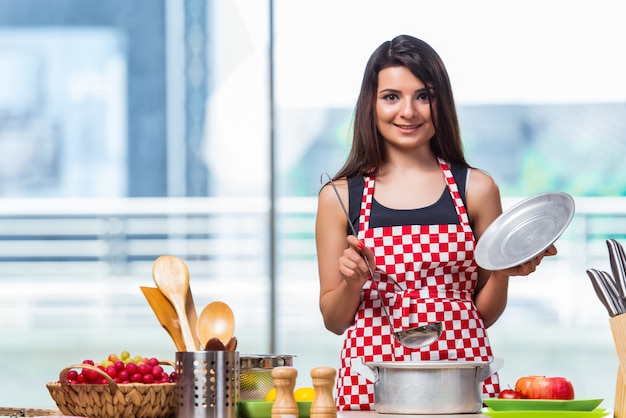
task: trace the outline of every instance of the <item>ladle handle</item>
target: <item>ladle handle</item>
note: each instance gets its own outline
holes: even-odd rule
[[[391,328],[392,334],[393,332],[395,336],[395,330],[393,321],[391,317],[388,312],[385,302],[382,297],[379,290],[376,290],[377,296],[381,303],[381,307],[388,321]]]

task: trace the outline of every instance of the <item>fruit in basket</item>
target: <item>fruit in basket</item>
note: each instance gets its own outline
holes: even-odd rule
[[[177,406],[176,384],[169,382],[171,377],[155,366],[155,362],[173,366],[171,362],[142,358],[140,362],[136,357],[124,363],[121,357],[117,359],[113,357],[110,361],[107,357],[106,367],[101,364],[95,365],[93,361],[89,359],[80,364],[76,363],[62,369],[56,382],[50,382],[45,385],[61,413],[68,416],[112,418],[125,417],[148,418],[172,417],[176,414]],[[132,362],[135,367],[138,375],[142,376],[142,383],[145,378],[155,384],[123,384],[133,383],[125,367]],[[154,374],[164,373],[167,378],[167,382],[154,379]],[[151,378],[141,374],[139,370],[149,370]],[[113,374],[117,374],[116,381],[107,374],[107,369]],[[101,377],[96,379],[93,374],[88,372],[94,372]],[[152,366],[147,368],[143,367],[139,363]],[[125,375],[125,379],[119,378]],[[119,370],[120,364],[123,368]]]
[[[557,377],[535,376],[526,376],[519,379],[516,383],[515,389],[522,393],[530,399],[543,399],[566,400],[570,400],[574,399],[574,391],[573,384],[567,378],[559,376]]]
[[[82,364],[90,365],[98,368],[103,371],[118,384],[129,384],[133,383],[154,384],[170,383],[175,382],[176,377],[175,372],[167,373],[160,364],[159,360],[155,358],[148,358],[139,356],[131,357],[127,351],[123,351],[119,357],[115,354],[110,354],[107,358],[96,365],[94,361],[90,359],[84,360]],[[67,374],[67,380],[69,384],[107,384],[106,378],[96,371],[88,369],[82,369],[82,371],[70,370]]]

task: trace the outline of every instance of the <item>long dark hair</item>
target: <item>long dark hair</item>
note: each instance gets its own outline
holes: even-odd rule
[[[402,66],[407,68],[429,88],[431,112],[436,133],[430,142],[434,154],[451,163],[469,167],[465,159],[456,110],[449,77],[442,60],[433,48],[424,41],[408,35],[399,35],[392,40],[384,42],[373,53],[367,62],[354,115],[353,138],[351,150],[346,162],[334,178],[349,177],[359,175],[376,175],[386,157],[384,141],[376,126],[376,102],[379,72],[387,67]]]

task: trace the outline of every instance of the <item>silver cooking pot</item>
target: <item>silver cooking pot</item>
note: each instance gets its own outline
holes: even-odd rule
[[[352,360],[352,368],[374,384],[375,408],[378,413],[399,414],[454,414],[479,412],[482,406],[482,382],[502,367],[504,359],[496,358],[491,362],[434,361],[420,362],[378,362],[364,363],[360,357]]]

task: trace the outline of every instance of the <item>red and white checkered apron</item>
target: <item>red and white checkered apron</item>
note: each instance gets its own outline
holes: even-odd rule
[[[464,205],[449,166],[441,158],[439,161],[461,224],[392,226],[369,229],[369,224],[375,179],[366,176],[360,214],[359,237],[374,252],[376,263],[375,281],[369,280],[363,287],[361,301],[353,325],[347,330],[341,354],[341,362],[337,382],[337,405],[340,410],[374,410],[374,385],[350,367],[352,359],[360,357],[364,362],[403,361],[412,361],[444,360],[493,361],[492,352],[483,322],[472,300],[473,292],[477,283],[478,269],[473,256],[475,241]],[[417,349],[408,349],[399,344],[392,335],[392,330],[382,308],[377,292],[383,297],[395,331],[441,321],[444,329],[440,338],[430,346]],[[494,397],[500,391],[497,373],[483,382],[483,394]],[[398,290],[393,280],[403,289]]]

